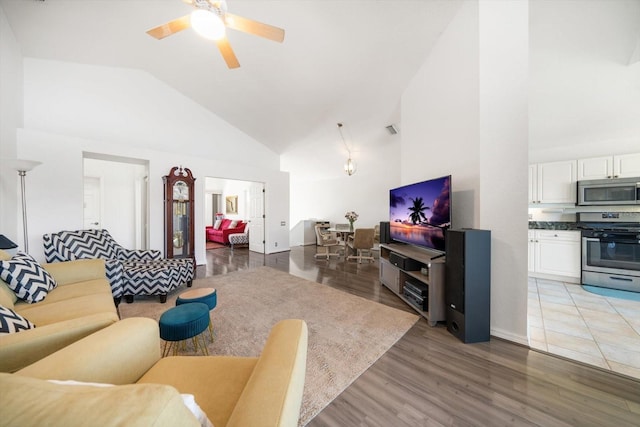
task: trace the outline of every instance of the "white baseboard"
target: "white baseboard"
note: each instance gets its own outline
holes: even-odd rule
[[[527,336],[518,335],[511,332],[495,328],[491,328],[490,334],[493,336],[509,341],[529,347],[529,345]]]
[[[575,277],[556,275],[546,274],[544,273],[528,272],[528,276],[530,277],[543,279],[552,280],[563,282],[576,284],[580,284],[580,277]]]

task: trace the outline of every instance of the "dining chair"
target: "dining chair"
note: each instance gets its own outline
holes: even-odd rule
[[[347,260],[357,259],[360,264],[364,260],[375,261],[372,252],[374,244],[374,236],[375,232],[374,228],[357,228],[355,231],[353,236],[348,236],[347,245],[353,253],[347,257]]]
[[[331,250],[332,247],[337,247],[341,246],[339,241],[323,226],[316,225],[315,229],[317,241],[317,248],[318,252],[313,256],[316,258],[324,258],[328,261],[332,255],[338,257],[341,255],[339,253]],[[324,249],[321,252],[320,249]]]

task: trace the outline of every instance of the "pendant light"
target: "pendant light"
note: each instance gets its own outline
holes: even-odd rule
[[[337,123],[338,129],[342,139],[344,145],[348,153],[348,157],[347,161],[344,165],[344,169],[345,173],[350,176],[355,174],[357,168],[355,163],[351,157],[351,150],[347,144],[342,131],[343,123]]]

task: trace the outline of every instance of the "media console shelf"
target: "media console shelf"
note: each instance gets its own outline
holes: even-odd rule
[[[417,313],[426,318],[430,326],[435,326],[437,322],[446,320],[444,284],[445,258],[441,257],[434,259],[438,254],[428,252],[409,245],[394,243],[380,244],[380,266],[379,270],[380,282],[388,288],[411,307],[415,309]],[[426,275],[420,271],[426,269]],[[420,305],[420,297],[424,300]],[[415,294],[421,292],[421,297]]]

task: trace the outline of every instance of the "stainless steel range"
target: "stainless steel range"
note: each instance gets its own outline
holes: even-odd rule
[[[582,231],[582,264],[581,283],[584,284],[636,292],[640,292],[640,212],[610,212],[606,213],[578,213],[578,226]]]

